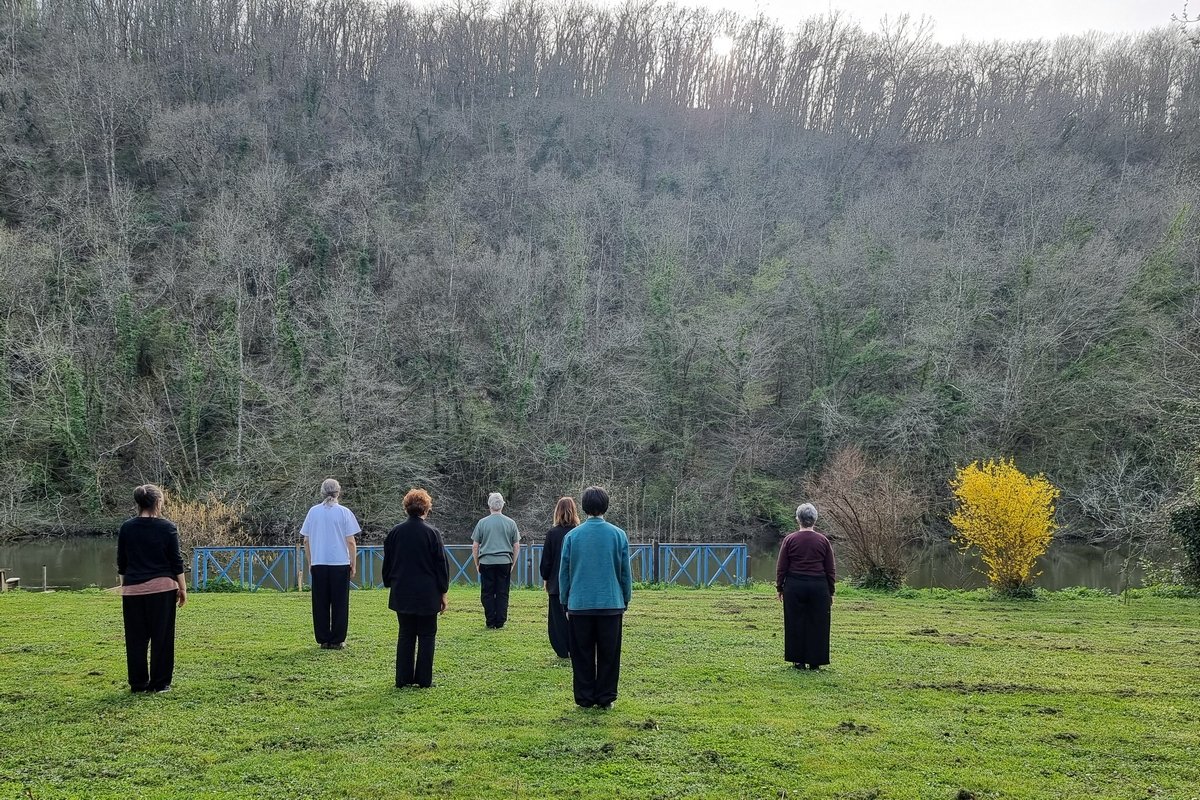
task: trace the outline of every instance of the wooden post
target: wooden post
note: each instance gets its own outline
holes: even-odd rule
[[[304,585],[304,569],[303,558],[304,554],[303,545],[299,541],[296,545],[297,585],[297,591],[302,592]]]
[[[49,591],[47,575],[47,566],[42,564],[43,592]]]
[[[0,593],[7,592],[7,571],[4,569],[0,569]]]

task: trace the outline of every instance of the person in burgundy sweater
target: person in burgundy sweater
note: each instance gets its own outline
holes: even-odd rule
[[[792,662],[795,668],[815,670],[829,663],[831,611],[836,579],[833,551],[828,539],[813,528],[817,519],[817,510],[812,504],[804,503],[797,508],[796,517],[801,529],[787,535],[781,544],[777,564],[776,586],[778,599],[784,603],[785,660]]]

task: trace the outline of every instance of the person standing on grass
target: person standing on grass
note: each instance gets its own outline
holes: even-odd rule
[[[809,502],[797,507],[796,516],[800,529],[786,536],[781,544],[777,564],[776,595],[784,605],[785,660],[792,662],[795,668],[816,670],[830,663],[830,641],[831,613],[836,577],[832,547],[826,536],[814,530],[817,514],[816,508]]]
[[[520,548],[520,535],[516,522],[502,513],[506,502],[500,492],[492,492],[487,499],[490,514],[477,522],[472,535],[472,555],[481,584],[481,602],[484,609],[486,626],[490,629],[503,628],[507,620],[512,571],[515,569]]]
[[[548,614],[547,625],[550,644],[559,658],[569,658],[569,628],[565,610],[560,602],[559,573],[563,540],[568,533],[580,523],[574,500],[569,497],[562,497],[556,505],[553,517],[553,527],[546,532],[540,563],[540,572],[548,597]]]
[[[336,479],[328,478],[321,483],[322,502],[309,509],[300,532],[304,539],[305,553],[310,569],[313,627],[316,640],[323,649],[344,649],[348,626],[348,616],[350,581],[356,574],[357,549],[354,536],[362,531],[353,513],[339,502],[341,487]]]
[[[185,605],[187,595],[183,561],[176,525],[161,516],[164,498],[162,490],[155,485],[147,484],[135,488],[133,495],[139,514],[121,525],[117,539],[117,559],[127,660],[127,678],[132,692],[164,692],[170,690],[173,676],[176,609]],[[147,649],[149,649],[149,669],[147,669]]]
[[[444,543],[439,530],[425,522],[432,508],[432,500],[428,492],[422,489],[413,489],[406,494],[402,502],[408,518],[390,531],[383,544],[383,585],[390,589],[389,608],[396,612],[399,626],[396,667],[396,686],[400,688],[411,685],[428,688],[432,685],[433,664],[438,615],[446,610],[449,576]]]
[[[596,707],[609,710],[617,698],[620,664],[623,616],[631,600],[632,582],[628,539],[626,533],[603,518],[609,506],[609,498],[604,489],[594,486],[584,490],[581,504],[587,519],[568,533],[564,539],[560,561],[558,586],[561,601],[568,615],[575,704],[583,708]]]

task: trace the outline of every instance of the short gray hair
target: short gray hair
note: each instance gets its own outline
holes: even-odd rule
[[[815,523],[818,517],[818,513],[816,507],[810,503],[803,503],[796,508],[796,519],[803,525],[811,525]]]
[[[497,492],[493,492],[488,495],[487,504],[492,511],[501,511],[506,503],[501,493]]]

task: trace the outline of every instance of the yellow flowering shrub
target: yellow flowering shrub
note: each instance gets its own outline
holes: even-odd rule
[[[1060,491],[1042,475],[1028,476],[1021,472],[1010,458],[973,463],[958,470],[950,485],[957,502],[950,521],[958,533],[953,541],[966,551],[977,548],[987,569],[987,575],[992,586],[1002,591],[1013,593],[1028,591],[1037,574],[1033,571],[1038,558],[1046,552],[1056,527],[1054,521],[1055,503]]]

